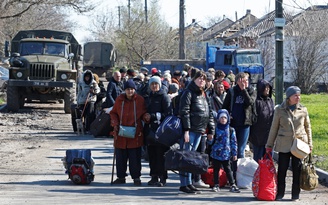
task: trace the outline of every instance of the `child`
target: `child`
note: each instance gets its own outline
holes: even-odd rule
[[[215,186],[211,189],[215,192],[220,191],[219,186],[219,179],[218,175],[222,165],[223,167],[231,187],[230,188],[230,192],[239,193],[240,191],[236,185],[233,177],[230,165],[230,158],[232,157],[233,161],[237,161],[237,142],[236,137],[235,130],[229,126],[230,120],[229,112],[225,109],[221,109],[218,111],[217,118],[216,134],[213,142],[208,141],[212,144],[212,150],[210,154],[213,160],[212,162],[213,168],[214,182]]]

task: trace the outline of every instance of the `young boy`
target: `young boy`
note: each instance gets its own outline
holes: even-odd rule
[[[228,111],[225,109],[219,109],[217,116],[217,122],[216,131],[215,137],[212,142],[208,141],[212,145],[212,149],[210,155],[213,159],[212,163],[213,167],[214,182],[215,186],[211,189],[215,192],[220,192],[219,185],[219,176],[218,176],[221,166],[223,166],[225,172],[231,187],[230,188],[230,192],[239,193],[240,191],[236,185],[233,177],[230,165],[230,159],[232,156],[232,160],[235,161],[237,160],[237,143],[235,131],[233,128],[230,128],[230,117]]]

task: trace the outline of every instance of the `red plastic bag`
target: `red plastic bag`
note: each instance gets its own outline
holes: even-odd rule
[[[255,172],[252,183],[252,188],[253,194],[257,199],[261,200],[270,201],[274,201],[276,197],[277,191],[277,175],[273,160],[272,159],[271,155],[266,153],[263,159],[259,160],[259,165],[256,171]]]
[[[214,180],[213,169],[214,168],[210,167],[207,172],[201,175],[201,177],[205,184],[207,184],[211,186],[209,187],[214,187]],[[225,171],[222,169],[220,169],[219,174],[219,185],[220,187],[224,187],[227,183],[227,179]]]

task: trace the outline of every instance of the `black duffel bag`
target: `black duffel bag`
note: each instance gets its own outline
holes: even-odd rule
[[[207,172],[209,164],[209,158],[208,154],[201,154],[200,152],[188,150],[184,150],[171,148],[170,150],[165,153],[165,169],[168,170],[176,171],[185,172],[196,174],[202,174]]]

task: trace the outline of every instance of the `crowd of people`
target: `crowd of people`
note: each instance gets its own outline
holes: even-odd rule
[[[301,90],[296,86],[292,86],[286,89],[286,100],[280,105],[275,106],[272,97],[273,88],[269,82],[263,79],[259,80],[256,85],[249,85],[250,74],[245,72],[235,74],[231,71],[227,74],[220,70],[210,69],[206,72],[186,64],[182,71],[164,71],[163,73],[155,68],[149,70],[143,67],[138,70],[122,68],[114,72],[106,90],[106,99],[102,104],[103,109],[111,108],[110,115],[114,141],[116,161],[117,179],[111,184],[126,184],[127,167],[136,187],[141,185],[141,158],[146,158],[149,163],[151,180],[146,183],[150,186],[165,186],[168,176],[164,164],[165,160],[164,154],[169,148],[153,140],[155,132],[166,116],[175,115],[181,119],[183,130],[181,138],[180,148],[187,150],[208,151],[214,171],[214,192],[220,191],[218,173],[221,167],[225,170],[230,187],[230,192],[240,193],[236,182],[237,162],[239,158],[244,158],[247,144],[251,146],[254,160],[258,162],[267,153],[272,153],[273,149],[279,153],[278,168],[278,191],[277,200],[283,199],[285,192],[285,180],[290,158],[292,163],[293,178],[292,191],[292,200],[298,200],[300,195],[299,178],[301,167],[301,161],[290,153],[293,138],[298,137],[307,142],[312,150],[312,137],[309,116],[306,108],[300,104],[300,96]],[[181,172],[179,192],[190,194],[200,193],[199,188],[210,188],[201,179],[200,175]],[[97,95],[99,89],[89,71],[85,71],[78,100],[80,106],[85,102],[86,95]],[[136,127],[134,137],[128,138],[120,135],[121,126]],[[90,114],[89,121],[95,118],[92,101],[86,108],[85,112]],[[88,89],[93,91],[83,91]]]

